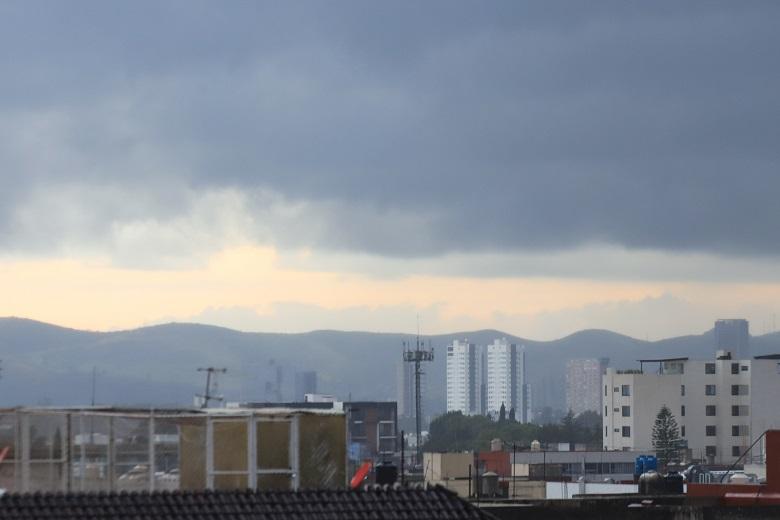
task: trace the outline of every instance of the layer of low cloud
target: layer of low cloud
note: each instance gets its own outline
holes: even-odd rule
[[[775,259],[780,250],[775,227],[780,218],[780,152],[774,139],[780,132],[780,81],[774,51],[780,44],[780,5],[774,2],[728,3],[713,2],[552,6],[549,2],[474,4],[233,4],[216,6],[207,2],[30,4],[21,2],[0,6],[0,59],[7,65],[0,91],[0,251],[5,254],[53,255],[86,250],[109,254],[119,265],[170,266],[242,242],[382,257],[434,258],[466,252],[487,255],[543,254],[601,246],[617,251]]]
[[[209,307],[198,314],[187,318],[188,321],[216,325],[246,331],[303,332],[313,330],[355,330],[375,332],[415,332],[416,319],[425,326],[434,326],[438,328],[441,324],[441,306],[434,305],[423,308],[407,305],[356,306],[331,309],[316,305],[291,302],[281,302],[272,305],[268,311],[264,312],[245,307]]]
[[[710,329],[716,318],[735,316],[747,317],[752,322],[752,334],[762,334],[773,331],[773,307],[739,302],[693,300],[668,293],[656,297],[649,297],[634,301],[607,301],[549,311],[519,314],[509,314],[496,310],[489,319],[480,319],[470,316],[446,316],[443,304],[419,308],[408,305],[370,306],[356,306],[345,308],[327,308],[317,305],[288,302],[274,304],[267,310],[258,310],[247,307],[210,307],[195,315],[177,319],[221,326],[246,331],[304,332],[319,329],[335,329],[348,330],[358,323],[360,330],[380,332],[415,333],[415,316],[419,317],[423,333],[462,332],[491,328],[534,340],[551,340],[585,329],[602,329],[616,331],[639,339],[656,340],[677,336],[702,333]]]

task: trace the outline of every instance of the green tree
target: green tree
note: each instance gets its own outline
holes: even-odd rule
[[[509,412],[509,413],[508,417],[510,422],[516,422],[516,415],[514,407],[512,407]]]
[[[602,423],[602,417],[597,412],[588,410],[577,415],[574,419],[574,423],[576,430],[576,442],[600,444]]]
[[[572,451],[574,448],[573,444],[576,443],[579,437],[578,433],[578,429],[573,411],[570,409],[561,421],[560,427],[563,440],[563,442],[567,442],[571,444]]]
[[[506,409],[504,403],[502,402],[499,412],[499,416],[498,421],[499,423],[503,423],[506,419]]]
[[[528,449],[532,440],[538,440],[543,443],[570,442],[583,442],[592,446],[601,445],[601,428],[592,428],[587,425],[593,418],[581,413],[577,418],[569,417],[560,423],[543,425],[531,424],[524,424],[507,420],[503,422],[493,421],[489,417],[481,415],[466,416],[459,412],[451,412],[434,418],[430,426],[430,437],[424,448],[425,451],[458,451],[469,450],[484,451],[490,449],[490,440],[497,438],[502,439],[507,445],[516,444],[519,449]]]
[[[680,442],[679,429],[676,420],[668,407],[664,404],[659,411],[656,417],[652,432],[652,444],[657,453],[658,460],[660,465],[664,466],[677,457]]]

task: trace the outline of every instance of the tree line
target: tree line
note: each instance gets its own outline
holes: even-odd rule
[[[489,451],[491,440],[498,438],[505,442],[506,446],[516,445],[518,449],[529,448],[532,441],[537,440],[543,444],[566,442],[573,444],[581,443],[600,448],[601,442],[602,419],[598,413],[590,411],[575,415],[570,411],[559,423],[546,424],[519,423],[500,414],[497,421],[485,416],[478,415],[468,416],[458,412],[450,412],[433,419],[429,429],[429,439],[424,447],[424,451]]]

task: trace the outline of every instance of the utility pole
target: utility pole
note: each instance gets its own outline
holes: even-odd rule
[[[204,394],[197,394],[197,397],[201,397],[203,400],[201,407],[202,409],[208,408],[209,401],[213,400],[222,401],[223,397],[212,394],[212,378],[214,383],[214,387],[216,387],[216,375],[219,373],[226,373],[228,369],[224,368],[207,367],[205,368],[198,368],[197,372],[207,372],[205,391]]]
[[[405,362],[414,363],[415,389],[415,412],[416,440],[417,444],[416,449],[416,465],[422,464],[422,451],[421,432],[422,410],[421,379],[423,372],[421,366],[421,362],[431,362],[434,358],[434,353],[433,349],[429,344],[429,349],[425,348],[424,344],[421,340],[418,332],[413,350],[410,343],[403,342],[404,348],[403,358]]]
[[[91,398],[91,406],[93,407],[95,406],[96,398],[96,366],[93,366],[92,373],[92,377]]]

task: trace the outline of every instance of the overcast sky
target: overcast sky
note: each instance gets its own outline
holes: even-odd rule
[[[749,317],[754,334],[770,331],[780,296],[780,66],[780,2],[747,2],[196,2],[2,2],[0,8],[0,312],[78,327],[106,329],[175,320],[193,320],[253,330],[297,331],[324,328],[412,331],[419,313],[424,331],[437,332],[493,327],[531,338],[559,337],[580,328],[603,327],[650,339],[707,329],[719,317]]]

